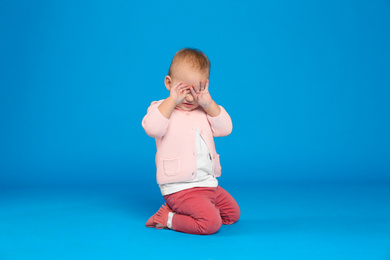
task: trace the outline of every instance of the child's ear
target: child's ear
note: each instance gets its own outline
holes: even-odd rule
[[[170,91],[171,87],[171,81],[172,83],[171,78],[171,77],[167,75],[164,80],[165,85],[168,91]]]

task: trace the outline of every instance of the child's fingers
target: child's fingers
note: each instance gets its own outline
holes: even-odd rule
[[[200,91],[203,91],[204,89],[204,84],[202,80],[200,82]]]
[[[174,89],[178,89],[181,85],[182,87],[183,81],[181,81],[179,82],[171,88],[173,88]]]
[[[196,97],[196,93],[193,86],[191,86],[190,90],[192,95],[193,95],[194,99]]]
[[[177,86],[177,87],[183,84],[183,81],[178,82],[175,86]]]
[[[195,85],[192,85],[193,90],[194,88],[195,93],[199,93],[200,89],[200,87],[198,87],[198,86],[194,84]]]
[[[189,85],[187,84],[179,86],[178,87],[177,89],[180,91],[184,89],[189,89]]]
[[[181,86],[181,87],[177,89],[180,91],[185,91],[189,90],[189,86],[187,85],[183,86]]]
[[[205,86],[205,90],[209,91],[208,90],[209,84],[209,80],[207,78]]]
[[[178,91],[182,94],[186,93],[184,94],[186,94],[190,93],[190,89],[188,88],[183,88]]]

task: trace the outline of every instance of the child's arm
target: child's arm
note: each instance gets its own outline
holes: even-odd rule
[[[206,112],[210,117],[214,117],[218,116],[221,112],[221,110],[219,106],[220,105],[217,105],[215,101],[212,101],[211,105],[210,105],[207,107],[203,107]]]
[[[201,80],[200,82],[200,86],[196,87],[194,84],[190,89],[193,96],[203,108],[210,117],[215,117],[219,115],[221,111],[220,107],[216,104],[216,102],[212,100],[211,96],[208,90],[209,82],[208,78],[204,84]]]
[[[229,135],[232,131],[233,126],[232,123],[230,116],[222,106],[219,106],[220,110],[220,114],[214,117],[207,115],[208,120],[210,124],[212,132],[214,137],[218,137],[225,136]]]
[[[181,82],[170,88],[170,96],[161,103],[158,108],[163,116],[167,118],[168,119],[170,118],[173,111],[176,106],[181,103],[190,90],[189,91],[190,88],[188,84],[183,84],[182,80]]]
[[[232,130],[232,123],[231,119],[229,115],[223,107],[219,106],[216,102],[212,100],[211,96],[208,90],[209,81],[207,78],[206,83],[200,82],[200,87],[196,88],[195,86],[191,86],[190,90],[193,96],[203,108],[207,114],[208,120],[210,123],[213,134],[214,137],[222,136],[226,136],[230,134]]]
[[[164,136],[166,132],[169,125],[171,115],[176,105],[182,101],[189,92],[189,86],[186,84],[183,85],[183,82],[180,82],[171,88],[169,97],[163,101],[156,102],[152,102],[151,106],[149,107],[146,115],[142,121],[142,125],[146,133],[150,136],[156,138],[160,138]]]
[[[147,111],[147,113],[144,117],[142,121],[142,125],[146,133],[150,136],[154,138],[160,138],[165,135],[166,132],[169,125],[169,119],[168,119],[162,115],[158,108],[158,106],[163,102],[161,101],[154,101],[149,107]]]

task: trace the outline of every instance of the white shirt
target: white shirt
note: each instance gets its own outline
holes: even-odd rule
[[[161,192],[163,196],[177,192],[183,190],[196,187],[218,187],[218,181],[212,174],[212,169],[213,165],[209,150],[198,129],[196,129],[196,139],[197,161],[197,175],[193,180],[189,181],[182,182],[170,183],[159,185]]]

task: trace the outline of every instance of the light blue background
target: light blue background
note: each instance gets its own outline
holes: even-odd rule
[[[0,1],[1,46],[0,141],[0,179],[3,184],[19,184],[118,181],[154,180],[154,140],[144,133],[140,123],[151,101],[166,98],[168,93],[162,83],[173,55],[180,48],[189,46],[201,49],[208,55],[212,63],[210,90],[214,99],[228,110],[233,119],[234,129],[231,136],[216,140],[224,171],[224,178],[234,180],[389,180],[390,164],[389,114],[390,110],[390,3],[386,1],[279,1],[270,2],[250,1],[230,1],[226,3],[210,1],[183,2],[179,1]]]
[[[387,260],[390,256],[390,159],[390,2],[386,0],[271,1],[37,1],[0,0],[0,259],[167,259],[185,255],[187,259],[316,259]],[[216,147],[221,156],[222,170],[221,185],[231,193],[241,207],[241,219],[233,225],[222,227],[215,235],[204,237],[145,227],[145,222],[164,203],[155,180],[155,142],[142,130],[141,121],[151,101],[168,97],[163,81],[174,53],[184,47],[194,47],[203,50],[211,60],[210,92],[217,103],[225,107],[233,119],[233,131],[230,136],[216,139]]]

